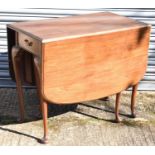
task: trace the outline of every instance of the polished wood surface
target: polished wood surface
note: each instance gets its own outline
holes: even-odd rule
[[[103,12],[99,13],[88,14],[77,16],[73,16],[55,19],[51,19],[35,21],[30,21],[26,22],[14,23],[7,26],[11,28],[12,29],[14,29],[19,32],[22,32],[39,40],[42,42],[46,43],[48,42],[61,40],[68,39],[77,38],[85,36],[90,36],[100,34],[104,34],[121,31],[126,30],[128,30],[136,28],[143,27],[147,26],[147,24],[139,22],[129,18],[112,13],[108,12]]]
[[[99,35],[87,37],[84,37],[76,39],[72,39],[44,44],[43,48],[42,65],[42,93],[45,99],[57,103],[69,103],[85,101],[103,97],[111,95],[119,92],[126,89],[131,86],[134,85],[140,81],[144,75],[147,65],[149,35],[150,31],[150,27],[145,27],[143,28],[133,29],[126,31],[120,31],[111,33],[104,35]]]

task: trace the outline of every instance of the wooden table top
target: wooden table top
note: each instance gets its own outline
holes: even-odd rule
[[[123,16],[117,15],[113,13],[107,12],[98,12],[100,13],[86,14],[78,16],[73,16],[61,18],[54,19],[40,20],[35,21],[21,22],[10,24],[7,26],[9,27],[16,30],[17,31],[22,32],[31,36],[39,40],[44,43],[48,42],[61,40],[73,38],[78,38],[84,36],[90,36],[98,34],[102,34],[107,33],[119,31],[130,29],[133,29],[138,27],[142,27],[146,26],[146,24]]]

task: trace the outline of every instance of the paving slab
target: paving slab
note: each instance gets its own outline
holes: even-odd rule
[[[121,123],[114,123],[114,115],[115,95],[110,96],[108,101],[104,101],[101,99],[85,102],[80,103],[76,106],[77,105],[59,105],[49,104],[49,116],[48,120],[49,134],[49,143],[46,145],[71,146],[89,146],[93,145],[98,146],[144,146],[155,145],[155,92],[147,91],[142,91],[138,93],[136,100],[137,104],[136,105],[137,118],[134,119],[130,118],[130,109],[131,91],[124,91],[122,94],[120,111]],[[2,88],[4,89],[0,89],[0,145],[7,146],[27,146],[44,145],[39,143],[38,144],[38,139],[42,137],[43,133],[42,119],[40,111],[39,102],[36,91],[35,89],[28,89],[24,90],[25,98],[25,107],[26,119],[24,123],[19,123],[18,120],[19,116],[18,101],[17,96],[16,89],[6,89]]]

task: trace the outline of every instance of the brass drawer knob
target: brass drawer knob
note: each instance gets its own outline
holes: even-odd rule
[[[32,46],[33,44],[34,43],[29,41],[29,40],[26,39],[24,40],[25,42],[28,46]]]
[[[27,39],[23,40],[27,43],[29,42]]]
[[[32,46],[33,44],[33,42],[29,42],[28,45],[28,46]]]

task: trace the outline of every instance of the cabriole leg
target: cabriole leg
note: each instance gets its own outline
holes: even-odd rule
[[[20,64],[22,55],[23,54],[21,49],[19,47],[15,46],[12,49],[12,56],[13,68],[14,70],[16,83],[18,96],[19,100],[20,116],[20,121],[23,122],[24,120],[24,97],[22,87],[22,81],[21,70],[20,66],[21,68],[21,62]]]
[[[37,57],[34,57],[34,68],[36,81],[38,94],[40,99],[40,103],[41,109],[43,120],[44,131],[44,135],[42,139],[39,141],[44,144],[48,143],[48,124],[47,126],[48,122],[47,120],[48,118],[48,103],[45,101],[44,100],[41,94],[40,79],[41,75],[40,74],[40,69],[39,65],[40,67],[39,61]]]
[[[48,124],[47,126],[48,122],[47,120],[48,118],[48,106],[47,102],[46,102],[43,100],[41,100],[42,108],[43,123],[44,129],[44,135],[42,139],[41,140],[42,143],[47,144],[48,142]]]
[[[120,102],[121,92],[119,93],[117,93],[116,96],[115,111],[115,119],[116,123],[119,123],[120,122],[119,113]]]
[[[34,58],[34,70],[35,78],[37,89],[37,93],[40,100],[41,100],[41,92],[40,89],[41,91],[40,82],[40,69],[39,65],[40,67],[39,58],[35,57]],[[40,110],[41,108],[41,103],[40,105]]]
[[[136,117],[135,110],[135,105],[136,97],[138,86],[138,84],[137,84],[133,86],[132,90],[131,103],[131,117],[134,118]]]

